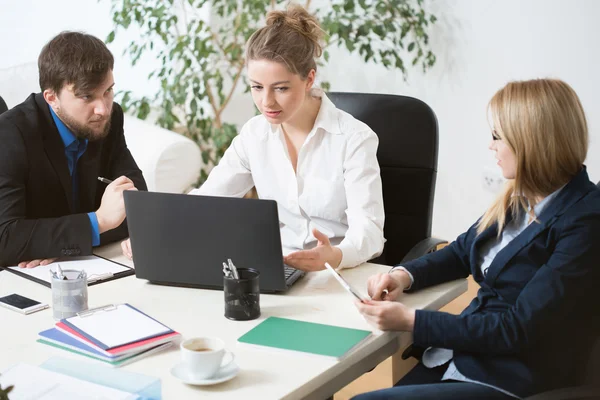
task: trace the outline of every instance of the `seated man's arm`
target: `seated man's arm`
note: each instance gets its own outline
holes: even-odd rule
[[[115,103],[113,107],[113,120],[110,122],[115,126],[119,127],[112,150],[113,154],[109,157],[111,164],[108,168],[109,173],[107,178],[114,179],[120,176],[125,176],[132,180],[136,188],[139,190],[147,191],[147,186],[141,171],[137,165],[127,146],[124,135],[123,126],[123,113],[121,107]],[[118,227],[100,234],[100,244],[106,244],[123,239],[129,236],[127,225],[127,219]]]
[[[27,204],[26,187],[29,178],[28,173],[30,163],[35,161],[29,160],[23,139],[17,128],[7,119],[1,119],[0,124],[0,190],[0,266],[7,266],[16,265],[22,261],[68,256],[79,256],[92,254],[92,230],[88,216],[84,213],[55,218],[27,219]],[[53,201],[53,199],[36,199],[36,201]]]

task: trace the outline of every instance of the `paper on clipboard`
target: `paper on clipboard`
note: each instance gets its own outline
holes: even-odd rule
[[[161,323],[128,304],[111,305],[88,310],[80,313],[76,316],[65,319],[60,321],[86,337],[97,346],[104,350],[106,350],[174,332],[169,328]]]
[[[360,301],[366,301],[372,299],[367,295],[362,295],[359,291],[355,289],[345,280],[343,278],[329,263],[325,263],[325,267],[347,291]]]
[[[88,284],[106,279],[123,272],[132,271],[132,269],[128,267],[97,256],[84,256],[82,257],[72,257],[68,259],[63,259],[47,265],[34,268],[30,268],[8,267],[8,269],[20,275],[27,275],[38,280],[51,284],[51,275],[50,270],[56,270],[58,263],[62,270],[72,269],[73,270],[85,270],[88,277]]]

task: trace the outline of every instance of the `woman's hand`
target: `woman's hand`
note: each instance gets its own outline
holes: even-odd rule
[[[328,237],[316,229],[313,229],[313,234],[318,241],[317,245],[315,248],[308,250],[303,250],[294,252],[284,257],[284,262],[288,265],[297,269],[309,272],[312,271],[317,271],[325,269],[324,262],[328,262],[333,268],[337,268],[341,262],[342,258],[342,251],[338,248],[331,245]]]
[[[131,260],[132,258],[132,253],[130,240],[129,238],[121,242],[121,246],[123,254],[124,255],[129,259]]]
[[[374,300],[388,300],[393,301],[397,299],[404,290],[411,285],[410,277],[404,270],[396,270],[391,273],[382,273],[371,276],[368,280],[367,287],[369,296]]]
[[[414,328],[415,314],[415,310],[406,306],[400,302],[368,300],[363,302],[355,301],[355,304],[361,314],[365,317],[367,321],[380,330],[387,331],[405,331],[412,332]]]

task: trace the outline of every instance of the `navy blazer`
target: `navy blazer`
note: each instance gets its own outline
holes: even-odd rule
[[[480,248],[485,242],[497,235],[497,224],[477,235],[476,223],[446,248],[402,265],[415,277],[411,291],[471,275],[481,287],[476,297],[460,315],[420,310],[416,312],[413,337],[415,345],[453,349],[455,365],[462,374],[471,379],[489,384],[523,397],[548,390],[576,385],[581,368],[587,363],[591,346],[600,334],[600,190],[589,180],[585,166],[544,209],[539,217],[497,254],[484,278],[479,267]]]

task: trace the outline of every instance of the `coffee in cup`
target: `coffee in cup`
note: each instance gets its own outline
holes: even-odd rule
[[[216,338],[211,338],[199,337],[197,338],[191,338],[184,341],[180,344],[182,363],[190,375],[197,379],[204,379],[209,378],[215,375],[219,369],[223,368],[231,364],[234,360],[234,355],[229,351],[225,350],[224,342],[220,339]],[[230,358],[225,364],[223,360],[226,355]]]

